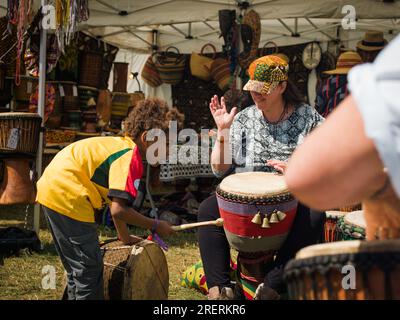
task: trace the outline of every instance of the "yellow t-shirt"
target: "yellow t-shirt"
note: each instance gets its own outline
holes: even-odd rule
[[[110,197],[116,197],[133,201],[137,194],[137,190],[143,171],[142,160],[138,149],[134,142],[128,137],[95,137],[82,140],[69,145],[58,153],[47,167],[37,184],[37,202],[53,210],[76,220],[86,222],[94,222],[94,210],[102,208],[106,203],[110,203]]]

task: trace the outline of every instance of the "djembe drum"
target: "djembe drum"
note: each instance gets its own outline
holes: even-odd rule
[[[327,211],[326,214],[326,220],[324,228],[324,238],[325,242],[332,242],[342,240],[340,234],[340,232],[337,225],[340,218],[344,217],[346,214],[346,212],[338,211]]]
[[[400,299],[400,240],[383,240],[367,241],[354,240],[315,245],[304,248],[297,253],[296,258],[289,261],[285,268],[284,275],[290,299],[299,300],[365,300]],[[353,275],[348,270],[354,270],[353,278],[348,278]]]
[[[131,95],[128,93],[118,92],[114,92],[112,93],[111,116],[111,127],[115,129],[120,129],[122,121],[127,117],[129,108],[131,104]]]
[[[40,129],[42,120],[40,116],[36,114],[7,112],[9,113],[0,113],[0,156],[4,162],[4,169],[3,180],[0,189],[0,204],[18,204],[33,203],[35,199],[34,187],[30,177],[30,163],[33,159],[37,151],[38,146]]]
[[[224,221],[224,229],[230,246],[238,251],[238,270],[237,292],[241,291],[246,299],[253,299],[255,291],[259,284],[263,282],[266,274],[272,263],[274,256],[286,239],[296,215],[298,203],[287,189],[283,176],[271,173],[257,172],[248,172],[231,175],[225,178],[217,188],[217,198],[220,214]]]
[[[169,282],[169,276],[166,258],[161,248],[155,243],[151,241],[137,238],[137,242],[133,245],[124,245],[119,241],[111,241],[100,246],[103,253],[104,267],[104,291],[105,299],[116,300],[164,300],[168,298]]]
[[[339,237],[342,240],[364,240],[366,236],[366,224],[363,211],[359,210],[360,211],[355,211],[347,213],[346,215],[339,219],[338,223]]]

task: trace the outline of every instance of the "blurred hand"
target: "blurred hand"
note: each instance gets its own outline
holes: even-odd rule
[[[161,237],[165,237],[169,236],[175,232],[172,228],[170,224],[168,222],[164,221],[160,220],[162,221],[159,221],[156,231]]]
[[[287,167],[287,162],[285,161],[276,160],[272,159],[274,160],[269,160],[267,161],[267,165],[271,166],[278,171],[283,174],[286,171]]]
[[[209,105],[211,113],[217,126],[218,130],[228,129],[230,128],[237,110],[236,106],[232,109],[230,113],[227,112],[225,101],[223,96],[221,99],[220,103],[218,97],[219,96],[215,95],[211,99],[211,101]]]
[[[400,238],[400,200],[397,196],[391,184],[390,184],[377,195],[364,200],[362,206],[367,227],[366,230],[366,234],[367,240],[373,240],[377,238],[381,240],[386,239]]]

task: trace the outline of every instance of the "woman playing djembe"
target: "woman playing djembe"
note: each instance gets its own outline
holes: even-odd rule
[[[211,155],[211,164],[215,174],[221,178],[234,172],[245,171],[284,172],[286,166],[286,162],[305,136],[323,121],[322,117],[311,107],[305,103],[294,86],[288,79],[288,73],[289,67],[286,61],[277,56],[269,55],[255,60],[248,69],[250,79],[243,89],[250,91],[255,104],[245,109],[236,115],[236,107],[228,113],[223,97],[219,102],[217,95],[211,99],[210,108],[218,130],[216,142]],[[282,280],[282,269],[286,262],[293,257],[298,250],[306,246],[318,242],[323,232],[325,215],[311,210],[299,204],[296,217],[291,230],[286,240],[278,252],[272,266],[263,283],[257,290],[256,298],[263,299],[276,299],[284,288]],[[230,286],[230,247],[223,229],[213,226],[198,229],[200,250],[209,289],[209,299],[233,298],[233,292]],[[215,220],[220,217],[216,196],[213,195],[203,201],[199,209],[199,221]]]

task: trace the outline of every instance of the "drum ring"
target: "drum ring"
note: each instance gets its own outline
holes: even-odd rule
[[[289,193],[272,197],[272,198],[265,199],[267,198],[251,198],[241,195],[234,195],[224,191],[217,187],[216,194],[222,198],[227,201],[239,203],[249,203],[253,205],[270,205],[277,204],[290,201],[294,199],[294,197]]]

